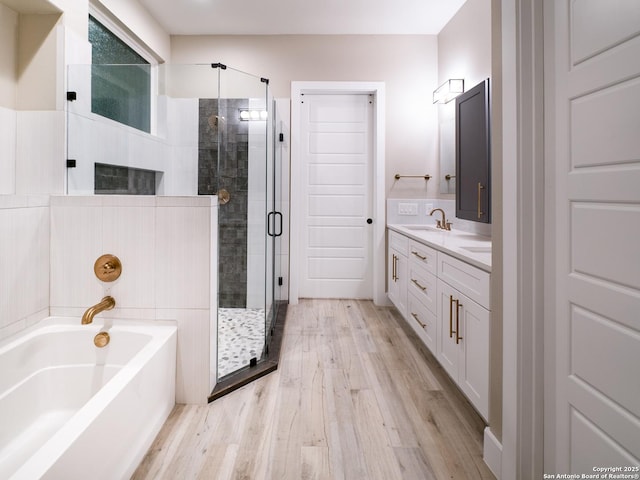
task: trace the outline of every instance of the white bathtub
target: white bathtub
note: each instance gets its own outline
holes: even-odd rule
[[[39,479],[100,479],[109,480],[129,478],[145,454],[175,404],[176,326],[169,323],[101,320],[97,317],[91,325],[81,325],[79,319],[50,317],[16,336],[0,343],[0,479],[30,480]],[[108,331],[112,340],[105,348],[94,346],[94,336],[101,331]]]

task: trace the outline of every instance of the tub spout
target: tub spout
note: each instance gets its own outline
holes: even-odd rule
[[[88,324],[92,323],[94,317],[101,312],[115,308],[116,303],[113,297],[109,296],[105,296],[99,303],[87,309],[83,315],[81,323],[83,324]]]

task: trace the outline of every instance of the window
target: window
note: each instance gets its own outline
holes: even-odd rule
[[[92,46],[92,68],[91,81],[92,93],[91,108],[92,112],[146,132],[150,133],[151,107],[151,65],[141,56],[103,25],[90,15],[89,20],[89,40]]]

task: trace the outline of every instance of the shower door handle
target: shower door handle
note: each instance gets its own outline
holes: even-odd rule
[[[273,212],[269,212],[267,216],[267,234],[272,237],[275,236],[272,232],[271,230],[272,218],[275,214],[275,212],[271,211]]]
[[[283,216],[281,212],[275,211],[277,212],[273,212],[279,219],[279,232],[274,235],[276,237],[278,237],[282,235],[283,231]]]
[[[282,235],[283,231],[283,217],[281,212],[272,211],[268,213],[267,220],[267,232],[269,236],[274,237],[278,237]],[[272,232],[272,227],[271,229],[272,222],[272,218],[275,219],[276,215],[279,219],[279,232],[277,233]],[[275,228],[275,222],[274,225]]]

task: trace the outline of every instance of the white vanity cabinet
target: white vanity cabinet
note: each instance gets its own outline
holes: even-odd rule
[[[489,298],[490,276],[488,272],[445,253],[394,231],[389,230],[389,297],[409,324],[484,418],[488,420],[489,400],[489,363],[490,309]]]
[[[388,231],[389,234],[388,239],[389,244],[388,255],[388,279],[387,292],[389,298],[403,316],[406,317],[407,311],[407,255],[409,243],[409,239],[402,235],[392,231]]]
[[[438,256],[438,326],[437,357],[442,366],[454,380],[484,418],[488,420],[490,314],[489,309],[489,296],[490,274],[439,251]]]

